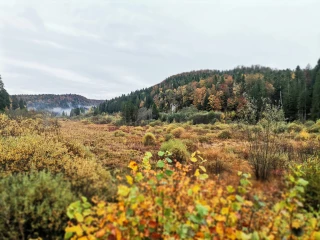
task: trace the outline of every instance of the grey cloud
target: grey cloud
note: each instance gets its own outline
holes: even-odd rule
[[[19,0],[14,3],[10,1],[0,1],[0,73],[10,93],[77,93],[92,98],[106,99],[156,84],[169,76],[180,72],[207,68],[214,69],[229,69],[239,65],[259,64],[279,68],[293,68],[297,65],[315,64],[319,57],[320,47],[320,31],[317,21],[320,2],[316,0],[263,0],[259,1],[249,0],[200,1],[177,0],[149,1],[137,0],[133,1],[75,0],[61,1]]]

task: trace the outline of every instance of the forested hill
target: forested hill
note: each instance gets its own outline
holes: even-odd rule
[[[103,102],[102,100],[96,100],[88,99],[80,95],[72,94],[55,95],[53,94],[41,94],[37,95],[13,95],[13,97],[17,97],[20,101],[21,98],[25,103],[26,101],[27,107],[28,109],[43,110],[49,110],[57,108],[60,109],[70,109],[79,107],[83,107],[96,106]]]
[[[296,120],[316,119],[320,117],[320,59],[314,69],[309,66],[302,68],[298,66],[294,70],[288,69],[279,70],[257,65],[249,67],[238,67],[232,70],[223,71],[215,70],[205,70],[193,71],[179,74],[169,77],[160,83],[152,87],[140,90],[106,101],[99,106],[99,111],[109,113],[118,112],[124,110],[134,112],[141,108],[152,109],[156,111],[165,112],[178,111],[183,108],[193,105],[199,110],[216,111],[227,112],[236,117],[239,112],[247,105],[249,101],[253,103],[258,113],[262,111],[266,103],[283,108],[286,117],[289,121]]]

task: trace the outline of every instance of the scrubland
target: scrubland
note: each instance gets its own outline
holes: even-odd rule
[[[143,126],[117,126],[110,117],[98,124],[90,120],[51,119],[40,115],[29,118],[10,118],[5,115],[0,115],[0,239],[7,239],[181,239],[320,239],[320,218],[319,214],[320,194],[320,165],[319,161],[320,139],[320,122],[293,123],[275,122],[265,118],[255,125],[234,122],[228,124],[223,121],[212,124],[166,123],[155,121]]]

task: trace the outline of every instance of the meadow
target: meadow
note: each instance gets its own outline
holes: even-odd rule
[[[55,119],[38,114],[27,118],[18,117],[12,118],[2,114],[0,118],[0,159],[1,163],[0,196],[0,239],[225,239],[320,239],[319,201],[320,197],[319,176],[320,122],[292,123],[276,122],[266,117],[254,126],[239,122],[218,121],[213,124],[169,123],[154,121],[138,126],[120,126],[115,116],[104,116],[98,125],[94,118],[72,119],[63,118]]]

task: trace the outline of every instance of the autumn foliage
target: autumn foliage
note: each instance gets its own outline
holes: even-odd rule
[[[198,153],[193,153],[188,164],[173,163],[167,154],[163,152],[158,152],[160,160],[152,165],[152,153],[147,153],[140,164],[133,161],[128,166],[131,172],[122,179],[123,183],[118,185],[117,202],[113,203],[92,199],[93,204],[89,203],[85,198],[70,205],[67,212],[70,219],[65,235],[65,239],[204,239],[320,239],[320,218],[316,213],[308,212],[303,208],[303,194],[308,182],[301,178],[301,167],[297,166],[286,178],[286,189],[281,193],[281,197],[275,202],[265,202],[263,195],[255,194],[251,187],[250,174],[238,173],[239,181],[237,186],[225,185],[217,180],[209,178],[203,165],[205,161]]]

